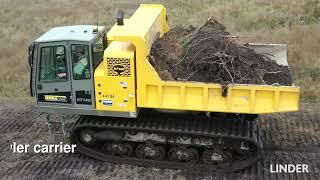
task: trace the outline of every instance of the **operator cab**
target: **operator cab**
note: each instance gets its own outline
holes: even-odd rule
[[[71,26],[57,27],[50,30],[34,41],[29,48],[29,56],[28,60],[31,67],[30,89],[32,97],[36,95],[37,107],[40,111],[49,113],[54,112],[76,113],[77,111],[95,109],[94,84],[93,80],[95,67],[100,63],[103,58],[103,53],[106,46],[105,28],[101,26],[85,25],[78,25],[76,26]]]

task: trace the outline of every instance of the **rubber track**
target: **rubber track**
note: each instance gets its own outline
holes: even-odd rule
[[[213,119],[205,117],[178,115],[166,115],[152,111],[140,112],[144,114],[136,119],[116,118],[112,118],[89,116],[84,116],[80,117],[73,130],[72,135],[72,139],[77,145],[77,150],[83,154],[100,160],[118,163],[132,164],[141,166],[167,168],[182,169],[188,168],[190,167],[198,169],[207,169],[208,171],[225,172],[236,171],[241,170],[255,163],[261,157],[262,149],[262,143],[260,139],[259,131],[255,122],[251,122],[241,119],[230,118],[228,119]],[[216,167],[205,164],[195,164],[164,161],[156,161],[133,158],[114,156],[104,154],[86,146],[82,145],[80,141],[76,137],[78,133],[82,128],[88,128],[98,130],[113,129],[117,129],[138,132],[154,132],[169,135],[187,135],[197,137],[222,138],[225,142],[227,147],[240,147],[240,143],[244,141],[249,142],[255,146],[256,150],[252,157],[232,165],[225,169],[217,169]]]

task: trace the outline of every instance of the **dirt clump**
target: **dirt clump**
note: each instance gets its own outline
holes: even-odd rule
[[[180,26],[172,29],[153,44],[149,58],[151,63],[158,73],[161,79],[166,80],[173,80],[192,81],[216,83],[227,84],[263,84],[292,85],[292,78],[288,67],[277,64],[273,59],[266,55],[257,53],[252,49],[235,41],[231,36],[224,26],[211,17],[203,26],[196,28],[191,26],[187,28]]]

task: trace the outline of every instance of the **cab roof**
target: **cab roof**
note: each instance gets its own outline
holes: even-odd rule
[[[76,25],[72,26],[68,26],[56,27],[51,29],[34,41],[39,42],[45,42],[64,41],[86,41],[88,42],[94,39],[98,36],[98,33],[93,33],[93,30],[97,28],[97,26],[95,25]],[[105,28],[102,26],[98,26],[98,31],[101,32]]]

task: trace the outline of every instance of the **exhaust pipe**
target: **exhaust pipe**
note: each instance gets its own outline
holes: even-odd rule
[[[117,17],[117,25],[121,26],[124,25],[124,19],[123,21],[124,17],[124,11],[120,9],[119,11],[118,9],[117,15],[116,19]]]

